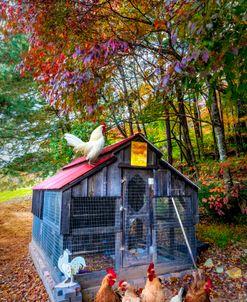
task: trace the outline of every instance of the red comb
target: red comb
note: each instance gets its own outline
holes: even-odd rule
[[[205,283],[204,288],[205,292],[209,295],[211,291],[212,286],[212,282],[210,278],[208,278]]]
[[[100,124],[102,127],[102,133],[104,134],[106,131],[107,126],[106,125],[104,122],[101,122]]]
[[[154,268],[154,263],[151,262],[149,265],[148,270],[146,270],[150,273]]]
[[[109,274],[111,274],[115,279],[117,276],[113,268],[109,268],[105,270],[107,271],[106,272]]]
[[[119,287],[123,286],[122,285],[125,281],[126,280],[121,280],[119,283]]]
[[[212,284],[213,286],[212,281],[209,277],[206,281],[207,288],[212,288]]]

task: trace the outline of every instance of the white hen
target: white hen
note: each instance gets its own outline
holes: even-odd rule
[[[183,287],[181,288],[180,289],[177,295],[173,297],[170,301],[171,302],[182,302],[183,300],[183,296],[184,288]]]
[[[119,288],[124,292],[124,296],[122,298],[122,302],[140,302],[141,300],[139,296],[138,296],[136,291],[134,287],[133,287],[127,282],[123,280],[119,282]]]
[[[65,140],[66,138],[68,144],[74,147],[74,151],[81,154],[82,155],[86,156],[86,159],[91,163],[96,161],[104,146],[105,141],[104,134],[106,130],[106,125],[103,123],[93,131],[88,142],[84,142],[80,139],[74,135],[67,133],[65,135]]]

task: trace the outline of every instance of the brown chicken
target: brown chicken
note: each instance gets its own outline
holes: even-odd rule
[[[212,281],[208,278],[206,281],[204,277],[202,277],[200,273],[194,273],[193,275],[194,279],[192,283],[189,287],[187,293],[185,297],[184,302],[210,302],[210,294],[212,286]]]
[[[106,270],[107,272],[107,274],[102,281],[101,286],[97,293],[95,298],[95,302],[119,302],[121,301],[119,296],[116,294],[112,288],[112,287],[116,281],[117,276],[115,272],[112,268],[110,268]]]
[[[145,287],[142,292],[141,297],[142,298],[141,301],[144,302],[166,302],[165,294],[164,291],[163,286],[160,279],[156,277],[156,274],[154,269],[154,265],[155,264],[151,263],[150,264],[147,271],[147,276],[148,278],[146,282]]]
[[[120,288],[123,293],[124,291],[124,296],[122,298],[122,302],[139,302],[141,301],[139,295],[138,296],[138,291],[128,283],[125,281],[123,280],[119,282],[119,288]]]

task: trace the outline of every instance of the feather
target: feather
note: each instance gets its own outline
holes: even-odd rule
[[[183,287],[181,288],[180,289],[177,295],[173,297],[170,301],[171,302],[182,302],[183,300],[183,296],[184,288]]]
[[[65,133],[65,135],[64,136],[68,144],[74,147],[75,147],[79,144],[83,143],[83,141],[74,135],[73,134]]]
[[[86,158],[89,162],[89,164],[96,161],[102,150],[104,146],[105,140],[104,135],[105,129],[105,125],[101,125],[95,129],[91,134],[90,138],[88,142],[84,142],[80,139],[74,135],[67,133],[65,135],[65,140],[66,138],[68,144],[74,147],[74,152],[79,153],[84,156],[86,156]]]
[[[148,276],[148,278],[146,282],[145,287],[142,292],[141,297],[141,301],[144,302],[165,302],[166,300],[165,294],[163,288],[163,286],[158,277],[156,277],[156,275],[154,267],[154,263],[150,263],[150,264],[147,270]]]

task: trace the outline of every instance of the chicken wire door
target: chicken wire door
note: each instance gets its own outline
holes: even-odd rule
[[[149,182],[152,182],[152,171],[138,171],[130,169],[125,169],[123,172],[123,204],[124,208],[123,215],[123,241],[124,247],[123,266],[127,267],[138,264],[145,264],[150,262],[151,257],[150,253],[151,239],[151,212],[150,208],[151,198],[151,192]]]

